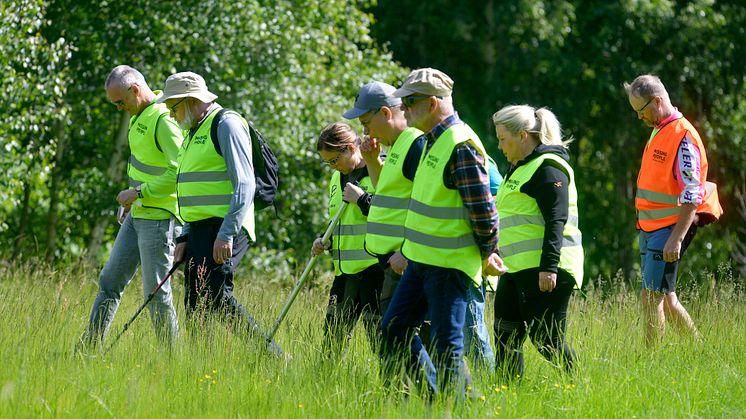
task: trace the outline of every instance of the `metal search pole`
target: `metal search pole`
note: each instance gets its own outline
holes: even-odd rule
[[[114,339],[104,352],[104,355],[108,353],[114,346],[123,334],[127,331],[130,326],[138,316],[143,309],[151,302],[155,295],[158,291],[172,275],[181,264],[183,260],[174,264],[165,277],[162,279],[148,296],[145,301],[138,309],[132,318],[125,324],[123,329]]]
[[[270,342],[279,328],[283,320],[287,314],[296,297],[307,278],[317,259],[318,255],[313,255],[307,264],[299,279],[287,300],[280,314],[276,320],[272,328],[266,338]],[[330,222],[322,238],[322,244],[328,241],[336,224],[337,224],[348,204],[346,201],[343,201],[339,209]]]

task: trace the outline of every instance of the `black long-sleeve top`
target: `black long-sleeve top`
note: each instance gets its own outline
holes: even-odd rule
[[[540,271],[552,272],[556,273],[558,268],[563,236],[564,227],[568,219],[569,211],[569,178],[563,167],[551,160],[545,160],[533,175],[521,188],[521,192],[535,199],[545,222],[545,230],[539,267]],[[517,168],[525,164],[543,154],[549,153],[556,154],[569,162],[569,156],[565,148],[561,146],[549,146],[541,144],[529,156],[510,167],[505,177],[507,181]]]

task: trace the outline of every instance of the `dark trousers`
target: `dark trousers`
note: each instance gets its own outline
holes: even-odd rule
[[[381,311],[380,300],[384,277],[383,271],[379,265],[375,264],[356,274],[343,274],[335,278],[331,288],[324,328],[324,346],[325,354],[336,354],[351,337],[358,319],[363,322],[372,351],[378,353],[380,345],[380,329]]]
[[[506,381],[522,377],[524,370],[522,346],[527,335],[542,355],[549,360],[560,362],[567,371],[571,370],[576,358],[573,350],[565,341],[566,319],[569,301],[575,282],[570,274],[560,269],[557,275],[557,286],[552,292],[541,292],[538,285],[539,269],[535,268],[512,273],[506,273],[500,277],[495,295],[495,319],[494,326],[496,345],[496,369],[501,380]]]
[[[257,334],[263,338],[265,334],[254,319],[233,295],[235,270],[249,247],[249,241],[247,233],[243,230],[234,238],[231,257],[224,264],[217,264],[213,258],[213,247],[223,220],[222,218],[212,218],[196,222],[190,222],[185,260],[185,295],[184,299],[187,317],[189,321],[197,312],[211,312],[227,319],[240,321],[247,325],[250,334]],[[273,341],[269,349],[276,353],[280,349]]]
[[[396,369],[397,359],[404,358],[408,372],[413,374],[419,367],[423,370],[429,389],[434,393],[444,386],[450,389],[463,389],[463,379],[469,380],[464,367],[464,337],[463,332],[467,303],[467,285],[472,280],[459,270],[433,266],[415,262],[410,262],[395,292],[382,321],[384,345],[384,362],[385,373],[390,374]],[[431,316],[431,325],[436,355],[432,361],[420,337],[415,333],[428,314]]]

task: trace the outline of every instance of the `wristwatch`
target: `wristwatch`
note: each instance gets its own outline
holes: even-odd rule
[[[135,187],[135,190],[137,193],[138,198],[142,199],[143,197],[141,190],[141,185],[139,185]]]

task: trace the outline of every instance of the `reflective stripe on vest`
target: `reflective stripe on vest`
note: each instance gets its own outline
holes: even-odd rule
[[[421,131],[415,128],[409,127],[400,134],[390,149],[380,173],[375,195],[372,198],[368,216],[368,230],[365,241],[365,249],[374,254],[382,255],[399,250],[404,240],[404,224],[407,216],[412,188],[412,182],[403,175],[403,168],[406,157],[415,140],[422,135]]]
[[[333,248],[331,252],[335,268],[335,275],[358,273],[377,263],[377,259],[366,252],[364,246],[367,230],[367,219],[356,204],[349,204],[340,218],[339,224],[335,227],[333,237]],[[331,178],[329,189],[330,199],[329,210],[330,216],[334,216],[342,203],[343,187],[340,183],[341,176],[340,172],[335,171]],[[359,180],[359,187],[371,194],[375,193],[370,177],[366,176]]]
[[[568,192],[569,214],[564,229],[559,263],[559,267],[572,275],[579,289],[582,285],[584,256],[582,246],[582,235],[578,227],[577,192],[574,179],[574,172],[568,163],[560,157],[551,153],[541,155],[519,167],[501,184],[496,197],[497,210],[500,215],[500,253],[505,263],[512,273],[535,267],[540,265],[545,229],[545,221],[535,200],[521,191],[521,187],[528,182],[545,160],[552,160],[563,167],[569,178]]]
[[[224,218],[229,209],[232,198],[235,192],[228,175],[224,158],[215,149],[211,133],[212,122],[220,107],[216,105],[210,113],[184,142],[179,152],[179,162],[177,180],[177,190],[180,215],[186,222],[194,222],[214,217]],[[254,225],[254,206],[252,201],[247,203],[249,208],[241,224],[252,240],[256,240]],[[251,150],[250,144],[246,149]]]
[[[483,146],[476,134],[465,124],[457,124],[450,127],[437,139],[428,152],[423,155],[416,174],[411,197],[410,208],[405,223],[405,239],[402,249],[403,254],[412,261],[440,267],[457,269],[465,273],[477,285],[481,285],[481,252],[474,239],[470,220],[458,190],[448,188],[444,185],[443,176],[454,149],[460,144],[468,142],[483,156],[487,156]]]
[[[700,171],[700,182],[705,185],[705,194],[701,204],[697,208],[696,213],[708,213],[718,219],[722,213],[715,184],[706,181],[708,168],[708,162],[704,146],[697,131],[684,117],[669,122],[654,135],[646,146],[643,155],[640,171],[638,175],[635,205],[637,212],[637,227],[647,232],[654,231],[675,224],[678,220],[681,209],[679,203],[680,187],[673,174],[681,141],[686,137],[690,138],[699,149],[701,166]]]
[[[130,118],[128,133],[128,141],[131,154],[128,160],[127,170],[129,186],[133,188],[154,180],[166,173],[167,169],[173,164],[158,147],[156,143],[156,132],[158,122],[163,118],[168,118],[169,111],[165,105],[153,102],[144,109],[141,113]],[[172,193],[164,196],[153,196],[140,198],[137,205],[133,205],[132,214],[133,218],[155,219],[166,219],[178,213],[177,206],[175,178]],[[156,91],[156,99],[161,96],[161,92]]]

